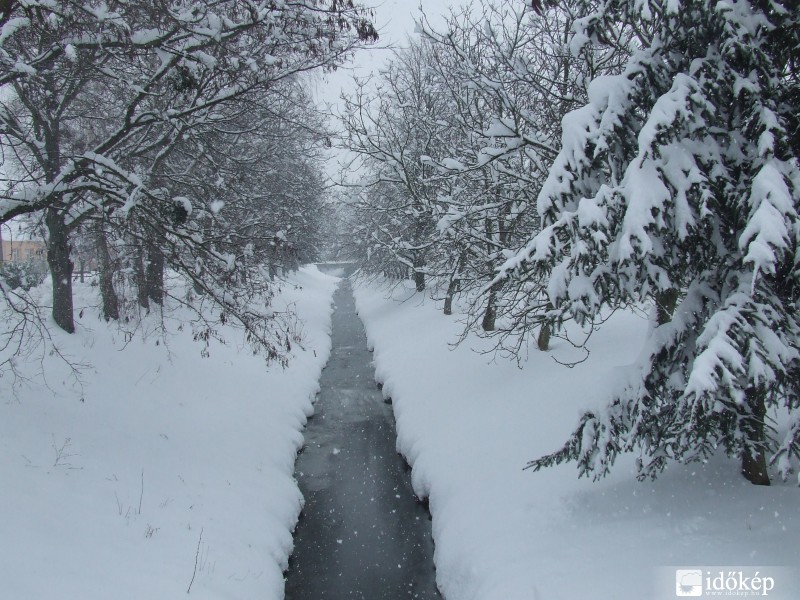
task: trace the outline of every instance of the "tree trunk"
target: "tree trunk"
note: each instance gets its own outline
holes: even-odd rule
[[[550,347],[549,346],[551,335],[551,325],[549,322],[545,322],[541,327],[539,334],[537,338],[537,346],[540,351],[549,351]]]
[[[417,292],[424,292],[426,285],[425,278],[425,274],[422,269],[424,268],[425,262],[420,252],[414,252],[413,261],[413,279]]]
[[[741,471],[743,476],[754,485],[770,485],[765,452],[765,427],[764,420],[766,415],[765,394],[763,390],[759,390],[751,387],[746,392],[746,401],[752,412],[753,418],[748,427],[748,444],[752,447],[744,446],[742,453],[742,462]]]
[[[495,330],[496,324],[497,309],[496,306],[496,299],[497,293],[500,289],[500,284],[495,283],[490,289],[488,296],[487,303],[482,322],[482,329],[487,332]]]
[[[48,208],[45,219],[49,237],[47,251],[47,260],[51,275],[53,289],[52,293],[53,303],[52,314],[55,322],[60,328],[69,333],[75,333],[73,309],[72,280],[73,264],[70,258],[70,252],[67,228],[62,214],[56,208]]]
[[[446,295],[444,307],[444,311],[443,311],[445,315],[452,315],[452,305],[453,299],[455,294],[458,289],[459,284],[459,280],[456,278],[452,278],[449,284]]]
[[[672,288],[656,293],[655,299],[657,314],[657,325],[659,326],[670,322],[672,318],[677,302],[679,294],[678,290],[674,288]]]
[[[417,292],[423,292],[426,286],[425,279],[425,273],[415,270],[414,273],[413,278]]]
[[[134,256],[134,277],[137,289],[137,300],[139,305],[143,308],[149,310],[150,306],[148,297],[145,271],[144,256],[144,250],[138,241],[136,246]]]
[[[165,262],[163,254],[160,248],[153,242],[147,243],[147,258],[145,276],[147,298],[159,306],[163,305],[164,291],[164,268]]]
[[[537,346],[540,351],[549,351],[550,347],[549,345],[552,333],[552,324],[550,320],[545,320],[542,325],[537,340]],[[553,305],[548,301],[546,308],[547,312],[553,310]]]
[[[106,321],[119,319],[119,304],[118,297],[113,286],[113,281],[115,269],[111,259],[105,232],[103,226],[102,221],[97,221],[95,228],[95,241],[98,255],[99,283],[103,306],[103,315]]]

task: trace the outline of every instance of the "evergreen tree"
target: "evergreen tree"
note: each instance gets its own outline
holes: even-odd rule
[[[644,300],[654,301],[658,316],[636,379],[612,399],[604,411],[585,413],[567,443],[558,451],[530,463],[534,470],[566,461],[577,461],[581,475],[604,477],[620,452],[639,451],[639,477],[654,477],[671,461],[700,461],[720,447],[741,459],[743,476],[755,484],[768,484],[767,457],[784,479],[792,470],[792,457],[800,457],[800,400],[798,396],[800,269],[800,170],[798,162],[800,19],[789,3],[775,0],[608,0],[582,3],[585,16],[577,22],[571,42],[573,52],[593,52],[634,31],[637,43],[622,75],[596,78],[589,86],[589,102],[563,119],[563,147],[537,200],[544,229],[504,265],[499,277],[521,287],[534,277],[548,276],[548,296],[559,313],[588,322],[606,309]],[[767,415],[781,407],[789,413],[789,431],[779,439]]]

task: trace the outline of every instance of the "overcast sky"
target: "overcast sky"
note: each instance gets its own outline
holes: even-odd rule
[[[358,52],[351,63],[333,73],[315,74],[311,81],[312,88],[319,103],[330,107],[335,114],[341,104],[339,100],[342,91],[350,91],[353,74],[363,78],[373,72],[377,72],[391,56],[391,48],[402,47],[409,36],[414,37],[415,19],[419,18],[421,7],[430,23],[435,26],[442,22],[442,16],[448,13],[451,6],[460,6],[466,0],[360,0],[360,4],[373,7],[374,13],[374,23],[381,37],[375,46]],[[328,169],[330,176],[339,170],[334,164],[329,164]]]
[[[460,5],[463,0],[397,0],[361,0],[361,4],[371,6],[374,11],[374,22],[381,38],[373,47],[358,52],[353,62],[334,73],[315,76],[313,85],[318,98],[322,102],[336,104],[343,89],[349,89],[353,74],[364,76],[379,69],[391,55],[391,48],[404,46],[408,36],[414,36],[415,20],[419,18],[420,5],[431,23],[441,22],[441,16],[449,12],[450,7]]]

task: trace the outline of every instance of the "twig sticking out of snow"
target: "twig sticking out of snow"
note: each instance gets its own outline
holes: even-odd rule
[[[140,494],[138,510],[138,514],[141,515],[142,505],[143,494],[144,480],[144,472],[142,468],[141,475],[141,483]]]
[[[199,557],[200,550],[202,539],[203,529],[201,528],[200,536],[199,536],[197,548],[193,573],[190,583],[187,589],[187,594],[189,594],[196,575]]]

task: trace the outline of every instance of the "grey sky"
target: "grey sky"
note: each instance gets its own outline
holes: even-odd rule
[[[361,0],[361,4],[372,7],[374,11],[374,22],[381,38],[375,46],[358,52],[351,63],[333,73],[315,74],[310,81],[317,100],[321,105],[329,107],[335,114],[339,111],[341,94],[352,89],[353,76],[365,77],[379,70],[391,56],[392,48],[402,47],[409,36],[414,36],[415,20],[419,18],[421,8],[427,18],[434,26],[442,21],[442,16],[448,13],[451,6],[460,6],[467,0]],[[338,172],[337,160],[332,160],[328,165],[328,171],[331,176]]]
[[[408,36],[414,36],[415,20],[419,17],[420,6],[430,21],[435,24],[448,12],[450,7],[462,4],[461,0],[373,0],[361,0],[361,3],[372,7],[374,11],[374,22],[381,38],[375,46],[358,52],[352,63],[333,73],[316,76],[312,85],[320,102],[333,104],[335,109],[342,90],[349,90],[353,75],[366,76],[378,70],[392,54],[390,49],[403,46]]]

